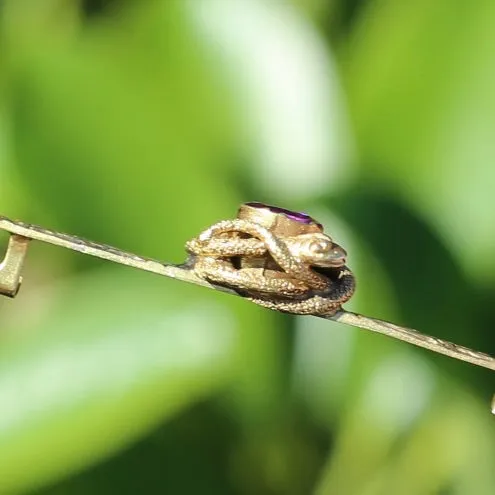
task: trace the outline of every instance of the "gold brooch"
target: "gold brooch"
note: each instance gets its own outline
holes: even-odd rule
[[[244,203],[240,208],[236,219],[217,223],[186,243],[186,249],[192,256],[192,268],[199,277],[214,283],[229,287],[250,300],[264,307],[295,314],[332,315],[353,295],[356,282],[351,271],[345,266],[347,253],[324,232],[321,224],[307,215],[260,203]]]
[[[259,203],[244,203],[240,208],[236,219],[220,221],[186,243],[189,259],[182,265],[166,263],[122,251],[116,248],[0,216],[0,229],[11,233],[6,255],[0,266],[0,294],[12,297],[16,297],[21,281],[21,272],[30,240],[45,242],[93,256],[179,280],[242,296],[262,306],[284,312],[317,316],[375,332],[457,359],[495,371],[495,357],[388,322],[347,311],[340,307],[354,294],[355,278],[346,265],[347,252],[325,233],[321,224],[305,214]]]

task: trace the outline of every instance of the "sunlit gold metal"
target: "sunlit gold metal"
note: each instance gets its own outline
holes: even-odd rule
[[[20,287],[22,280],[21,273],[27,252],[28,245],[30,240],[29,238],[14,234],[10,236],[6,253],[4,259],[0,264],[0,294],[14,298]]]
[[[47,243],[106,260],[176,279],[219,290],[224,290],[197,277],[194,272],[185,265],[166,264],[152,259],[139,256],[107,245],[94,242],[78,237],[46,229],[39,226],[11,220],[5,217],[0,216],[0,230],[4,230],[18,236]]]
[[[236,295],[240,295],[238,291],[228,287],[207,281],[196,274],[192,260],[180,265],[168,264],[155,260],[135,255],[110,246],[93,242],[77,237],[45,229],[38,226],[10,220],[4,217],[0,217],[0,230],[4,230],[12,234],[9,247],[14,247],[12,252],[14,263],[12,272],[0,270],[0,286],[3,294],[14,297],[19,286],[20,273],[29,239],[35,240],[70,249],[85,254],[190,283]],[[315,316],[372,331],[460,360],[495,371],[495,358],[486,354],[479,352],[433,337],[421,333],[415,330],[354,313],[341,309],[331,316],[319,314]],[[8,261],[9,254],[2,265],[7,266],[13,261]]]
[[[245,203],[240,206],[237,216],[238,219],[245,220],[262,226],[268,229],[273,233],[285,237],[297,236],[302,234],[323,233],[323,227],[318,222],[305,223],[297,222],[292,220],[285,215],[276,213],[267,208],[256,207],[249,203]]]
[[[355,285],[353,273],[345,266],[346,252],[323,232],[323,227],[306,215],[258,203],[249,203],[241,206],[237,219],[224,221],[215,224],[187,243],[186,248],[194,257],[193,269],[198,276],[212,282],[233,288],[251,301],[268,308],[294,314],[334,315],[353,294]]]

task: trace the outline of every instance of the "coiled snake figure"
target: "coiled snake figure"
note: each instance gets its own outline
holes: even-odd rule
[[[260,203],[244,203],[240,208],[237,219],[220,221],[186,243],[186,248],[192,256],[193,269],[198,276],[213,283],[229,287],[256,303],[267,308],[295,314],[333,315],[353,294],[355,287],[354,275],[345,265],[347,253],[324,232],[322,225],[307,215]]]

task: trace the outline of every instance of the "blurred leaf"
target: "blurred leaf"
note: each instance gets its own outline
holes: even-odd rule
[[[464,493],[475,493],[479,495],[490,495],[495,482],[495,472],[493,468],[495,461],[495,450],[493,440],[495,436],[495,424],[483,405],[474,400],[469,394],[457,394],[452,403],[448,400],[429,411],[407,444],[403,446],[391,462],[392,470],[384,480],[384,491],[375,493],[395,493],[399,491],[405,495],[422,495],[426,493],[438,493],[451,485],[456,486],[459,480],[470,479],[470,485],[464,484]],[[470,470],[475,470],[477,474],[476,478],[468,474]],[[429,462],[423,462],[426,457]]]
[[[175,238],[183,241],[216,219],[231,215],[238,202],[234,189],[218,186],[229,155],[230,133],[220,86],[213,83],[214,79],[205,62],[200,45],[195,41],[178,2],[157,2],[127,11],[107,22],[86,27],[75,40],[55,43],[48,38],[29,48],[13,69],[11,93],[15,143],[21,174],[33,197],[39,199],[64,226],[77,225],[81,234],[136,250],[145,250],[149,255],[173,257],[183,253],[180,243],[171,244],[166,232],[172,232]],[[16,34],[22,37],[23,31],[12,33],[9,46],[12,53],[16,50]],[[40,222],[46,219],[35,209],[30,219]]]
[[[455,493],[488,495],[493,492],[495,451],[493,441],[495,430],[492,418],[484,405],[449,381],[441,384],[449,392],[445,394],[437,392],[434,398],[429,397],[432,391],[428,378],[430,371],[417,359],[387,361],[373,374],[360,399],[352,406],[339,430],[335,454],[329,461],[316,494],[324,494],[337,492],[342,495],[379,495],[385,493],[398,493],[410,495],[437,494],[454,486]],[[470,475],[470,469],[475,469],[477,476]],[[395,366],[395,372],[384,368]],[[458,483],[463,479],[462,490]]]
[[[177,298],[173,290],[163,290],[163,282],[146,274],[125,272],[121,277],[110,270],[75,279],[64,290],[64,295],[45,325],[40,325],[38,336],[30,335],[28,339],[4,342],[0,356],[0,458],[0,493],[11,493],[49,482],[94,463],[132,441],[181,408],[216,389],[230,377],[236,349],[237,336],[235,320],[222,309],[195,296],[193,306]],[[77,300],[77,305],[66,303]]]
[[[238,442],[239,435],[232,418],[220,412],[211,399],[200,402],[169,421],[138,442],[90,469],[84,471],[40,492],[36,491],[37,495],[59,495],[72,494],[91,495],[115,493],[122,495],[134,495],[143,491],[143,485],[146,484],[146,493],[221,494],[234,493],[230,465],[231,454]],[[195,476],[190,476],[193,468]]]
[[[371,1],[363,12],[348,47],[350,59],[348,77],[351,106],[361,149],[367,165],[367,178],[378,183],[386,183],[438,228],[441,234],[456,249],[457,257],[469,274],[485,280],[495,280],[495,224],[493,220],[493,197],[495,146],[492,136],[495,123],[495,64],[492,48],[495,42],[495,3],[485,0],[467,3],[444,0],[437,2],[422,0],[404,2],[387,1]]]
[[[205,0],[201,2],[190,0],[187,4],[204,40],[215,49],[232,81],[243,124],[242,128],[249,146],[246,150],[258,192],[274,200],[286,201],[290,198],[304,199],[338,187],[349,180],[352,174],[352,142],[335,65],[330,52],[310,22],[299,14],[298,10],[287,1],[239,0]]]

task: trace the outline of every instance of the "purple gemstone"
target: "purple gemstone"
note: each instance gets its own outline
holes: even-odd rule
[[[310,224],[314,223],[321,226],[320,224],[307,214],[300,212],[296,212],[282,208],[257,202],[250,202],[245,205],[257,208],[261,208],[268,209],[272,212],[278,214],[283,214],[289,218],[295,221],[305,224]]]

